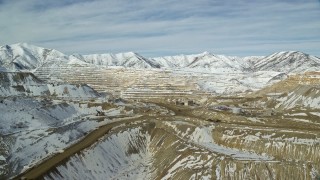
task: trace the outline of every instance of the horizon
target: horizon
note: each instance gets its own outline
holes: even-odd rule
[[[19,42],[19,43],[0,45],[0,47],[18,45],[23,44],[29,46],[34,46],[39,48],[50,49],[58,51],[63,54],[68,56],[75,55],[97,55],[110,54],[114,55],[124,53],[134,53],[142,56],[149,59],[155,58],[168,57],[177,56],[181,56],[186,55],[184,56],[195,55],[200,55],[206,53],[208,53],[214,55],[219,55],[229,57],[236,57],[240,58],[251,57],[266,57],[277,53],[288,52],[298,52],[313,56],[320,58],[320,57],[316,55],[310,54],[300,51],[293,50],[283,51],[274,52],[270,54],[264,55],[256,55],[240,56],[224,54],[219,54],[212,52],[206,51],[193,53],[183,54],[178,54],[168,55],[158,56],[148,57],[141,53],[132,51],[118,52],[105,52],[99,53],[85,54],[81,54],[76,52],[72,53],[66,53],[57,49],[52,48],[48,47],[42,47],[34,44],[23,42]]]
[[[144,0],[136,2],[111,0],[107,2],[100,0],[50,0],[46,1],[36,0],[16,1],[0,0],[0,34],[3,44],[12,44],[24,42],[38,46],[52,48],[67,54],[77,53],[82,54],[92,54],[130,52],[136,52],[147,57],[158,57],[185,54],[196,54],[206,51],[221,55],[244,57],[249,56],[266,56],[276,52],[285,51],[298,51],[320,57],[320,36],[320,0],[313,0],[306,2],[283,0],[274,0],[246,2],[233,0],[229,1],[207,0],[196,1],[187,0],[182,3],[165,0],[148,1]]]

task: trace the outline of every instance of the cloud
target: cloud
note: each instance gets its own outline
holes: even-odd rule
[[[82,53],[80,54],[111,52],[136,51],[147,56],[155,56],[185,53],[197,53],[203,51],[232,55],[267,55],[270,51],[299,50],[316,55],[320,55],[317,47],[320,47],[320,16],[319,1],[302,2],[297,0],[277,0],[255,1],[233,0],[228,1],[208,0],[200,0],[196,1],[190,0],[181,1],[165,0],[155,0],[151,1],[143,0],[138,1],[124,0],[111,0],[107,1],[101,0],[50,0],[46,1],[36,0],[20,0],[14,1],[0,0],[0,36],[1,44],[10,44],[20,42],[27,42],[46,47],[57,49],[65,53]]]
[[[45,11],[49,9],[65,7],[66,6],[70,6],[72,5],[81,3],[86,2],[91,2],[91,0],[45,0],[47,1],[39,0],[35,0],[37,1],[33,1],[33,2],[29,8],[29,10],[40,11]]]

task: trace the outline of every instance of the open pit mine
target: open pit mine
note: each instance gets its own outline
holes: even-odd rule
[[[320,179],[320,61],[318,57],[295,51],[280,52],[264,57],[232,57],[205,52],[200,54],[147,58],[133,52],[114,54],[72,55],[68,56],[58,51],[21,43],[0,47],[0,179],[176,179],[229,179],[233,180],[248,179]]]

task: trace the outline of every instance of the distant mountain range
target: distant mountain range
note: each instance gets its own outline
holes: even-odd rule
[[[308,71],[320,71],[320,58],[297,51],[278,52],[265,57],[257,56],[251,56],[242,58],[238,57],[233,57],[221,55],[217,55],[206,52],[199,54],[170,56],[151,58],[146,58],[136,53],[132,52],[113,54],[99,54],[83,55],[75,54],[68,56],[56,50],[39,47],[23,43],[16,44],[1,46],[0,49],[0,71],[15,71],[34,70],[44,65],[67,64],[84,64],[100,66],[116,66],[128,68],[145,68],[150,69],[154,68],[177,69],[194,69],[212,72],[246,72],[269,71],[274,71],[288,73],[300,73]]]

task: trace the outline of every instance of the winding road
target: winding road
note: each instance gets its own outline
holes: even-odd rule
[[[110,123],[102,126],[95,130],[94,130],[84,137],[83,139],[67,148],[62,152],[54,155],[48,158],[31,168],[13,178],[14,180],[19,179],[38,179],[42,176],[47,172],[58,165],[60,163],[64,161],[71,156],[90,146],[95,143],[98,139],[107,134],[112,128],[122,124],[129,121],[131,122],[140,120],[143,118],[141,117],[132,117],[131,119],[125,118],[123,118],[124,120],[119,119],[119,120]]]

